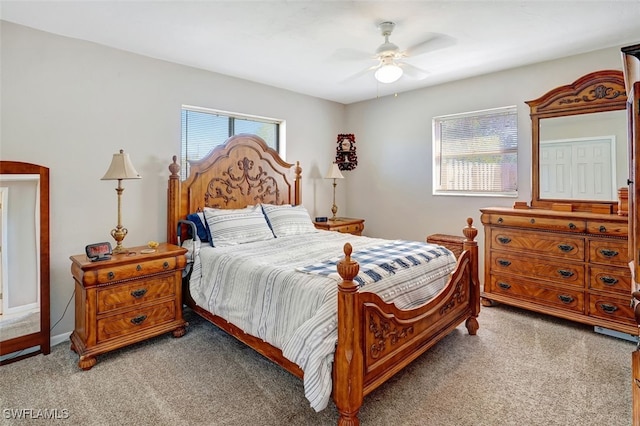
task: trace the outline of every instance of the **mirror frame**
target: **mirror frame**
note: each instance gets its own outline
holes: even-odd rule
[[[553,89],[537,99],[524,102],[530,106],[530,114],[532,125],[532,196],[531,207],[551,209],[560,204],[566,206],[570,204],[572,211],[594,211],[594,207],[598,206],[598,211],[607,210],[616,212],[618,201],[573,200],[557,199],[540,199],[539,151],[540,145],[540,119],[611,111],[627,109],[627,98],[622,71],[614,70],[602,70],[586,74],[570,84]]]
[[[11,161],[0,161],[0,175],[12,174],[17,175],[25,174],[32,175],[39,175],[39,203],[40,233],[39,237],[40,247],[40,330],[34,333],[16,337],[5,341],[0,341],[0,356],[10,354],[22,350],[38,346],[38,349],[0,362],[1,365],[20,360],[27,357],[42,353],[46,355],[50,353],[50,226],[50,207],[49,168],[35,164]]]

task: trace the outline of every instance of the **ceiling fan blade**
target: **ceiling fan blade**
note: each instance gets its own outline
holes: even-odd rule
[[[403,70],[404,74],[408,77],[413,79],[420,80],[425,78],[429,76],[429,72],[405,62],[402,62],[398,64]]]
[[[445,48],[452,46],[456,44],[456,39],[448,35],[435,33],[431,33],[430,37],[423,41],[411,47],[404,52],[406,56],[410,56],[412,57],[424,54],[433,51]]]
[[[342,83],[346,83],[354,80],[371,73],[381,66],[379,65],[381,64],[376,64],[376,65],[366,68],[358,72],[347,77],[346,79],[342,80]]]

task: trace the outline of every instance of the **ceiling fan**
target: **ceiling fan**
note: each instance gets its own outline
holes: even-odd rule
[[[378,24],[378,28],[385,40],[375,51],[374,59],[378,60],[378,64],[367,68],[351,77],[352,78],[374,71],[374,76],[378,82],[385,83],[393,83],[405,75],[411,78],[420,79],[427,77],[429,73],[404,61],[405,58],[413,57],[438,49],[452,45],[455,43],[454,39],[448,36],[436,34],[408,49],[403,51],[395,44],[388,40],[393,31],[396,24],[390,21],[385,21]]]

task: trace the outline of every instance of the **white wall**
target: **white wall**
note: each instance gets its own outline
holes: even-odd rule
[[[4,160],[25,161],[50,167],[51,223],[51,324],[61,317],[74,290],[69,257],[83,252],[86,244],[104,241],[114,242],[109,233],[117,222],[116,182],[100,180],[108,168],[113,153],[125,149],[143,180],[123,181],[122,223],[130,231],[124,242],[125,246],[141,245],[150,240],[166,240],[166,185],[171,158],[180,152],[180,108],[185,104],[285,119],[287,132],[287,161],[299,160],[303,168],[303,203],[312,215],[327,215],[331,206],[331,183],[322,178],[334,156],[334,142],[338,133],[344,133],[344,105],[129,53],[86,42],[53,35],[0,20],[1,40],[1,106],[0,157]],[[53,336],[74,330],[73,308],[72,304],[60,324],[51,332]],[[338,205],[344,206],[345,193],[338,192]]]
[[[466,218],[471,217],[479,231],[478,243],[482,249],[484,242],[479,208],[495,206],[512,206],[515,200],[531,202],[531,125],[528,106],[523,102],[537,98],[557,86],[568,84],[587,73],[603,69],[622,69],[620,48],[612,48],[591,53],[523,67],[350,105],[346,108],[349,132],[355,133],[359,164],[356,170],[348,172],[344,183],[349,195],[346,207],[350,215],[366,218],[364,234],[387,238],[403,238],[422,241],[428,234],[439,233],[462,235],[461,230],[466,224]],[[518,112],[518,168],[519,194],[518,198],[437,196],[432,195],[432,135],[431,120],[435,116],[479,110],[517,104]]]

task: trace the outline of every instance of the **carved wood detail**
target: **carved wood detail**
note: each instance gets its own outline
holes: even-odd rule
[[[387,348],[387,341],[391,346],[395,345],[401,340],[405,339],[409,334],[413,334],[414,330],[413,325],[402,327],[394,323],[390,319],[385,319],[378,315],[376,315],[377,321],[372,312],[369,312],[369,330],[374,336],[377,342],[370,346],[370,354],[373,359],[377,359]]]
[[[235,166],[228,167],[226,171],[223,171],[222,176],[214,178],[209,181],[205,195],[205,203],[206,207],[220,208],[228,206],[230,202],[238,201],[237,193],[243,196],[251,196],[255,204],[262,203],[279,204],[280,198],[280,192],[276,180],[272,177],[260,166],[254,171],[255,162],[247,157],[243,157]]]

